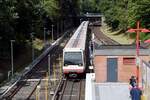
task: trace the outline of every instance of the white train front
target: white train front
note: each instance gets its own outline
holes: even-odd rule
[[[90,22],[87,21],[83,21],[73,35],[63,50],[63,73],[70,76],[71,77],[75,77],[79,74],[80,74],[84,73],[86,64],[86,43],[88,23]]]

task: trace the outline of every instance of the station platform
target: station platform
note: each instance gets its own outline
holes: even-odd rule
[[[90,73],[86,74],[86,81],[85,96],[85,100],[131,100],[130,93],[129,84],[127,83],[112,82],[100,83],[96,83],[95,80],[95,73]]]

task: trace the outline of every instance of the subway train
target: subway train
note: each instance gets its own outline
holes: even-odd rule
[[[66,45],[63,50],[63,73],[67,76],[72,77],[76,77],[80,74],[83,74],[84,73],[86,68],[85,69],[86,65],[86,54],[87,48],[86,44],[87,40],[87,34],[88,26],[89,22],[87,21],[83,21],[79,26],[70,39]]]

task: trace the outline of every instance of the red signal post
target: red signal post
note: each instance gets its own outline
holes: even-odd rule
[[[132,29],[132,28],[127,31],[127,32],[131,33],[135,32],[136,34],[136,60],[140,59],[139,58],[139,45],[140,47],[139,42],[139,36],[140,32],[144,32],[145,33],[150,32],[150,30],[144,28],[140,28],[140,23],[141,22],[137,21],[137,28],[136,29]],[[136,69],[137,81],[137,87],[139,87],[139,76],[140,78],[139,71],[139,64],[136,64],[137,70]]]

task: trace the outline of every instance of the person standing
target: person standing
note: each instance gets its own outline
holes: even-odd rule
[[[136,87],[138,86],[136,86],[132,87],[132,89],[130,91],[130,93],[132,100],[141,100],[142,91],[138,88]]]
[[[136,83],[136,77],[135,76],[131,76],[130,81],[130,85],[133,87],[131,88],[135,87]]]

